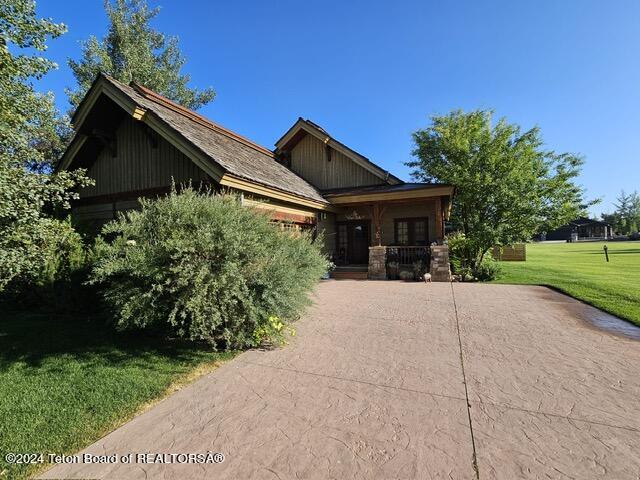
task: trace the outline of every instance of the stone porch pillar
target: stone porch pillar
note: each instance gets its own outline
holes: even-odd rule
[[[371,280],[387,280],[386,263],[386,246],[373,246],[369,247],[369,251],[368,278]]]
[[[448,251],[448,245],[434,245],[430,247],[431,252],[430,271],[432,281],[443,282],[451,282],[451,275]]]

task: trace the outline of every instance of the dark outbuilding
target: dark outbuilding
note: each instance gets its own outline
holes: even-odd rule
[[[556,229],[541,235],[541,240],[560,240],[573,241],[596,240],[606,240],[612,238],[613,234],[613,230],[610,224],[599,220],[590,219],[586,217],[579,217],[579,218],[564,225]]]

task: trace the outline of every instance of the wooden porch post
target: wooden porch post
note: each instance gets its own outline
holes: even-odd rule
[[[382,217],[384,213],[384,208],[379,202],[372,205],[372,217],[374,225],[374,235],[377,246],[381,246],[382,244],[381,238],[382,234]]]
[[[441,197],[435,197],[435,209],[436,213],[435,222],[436,236],[436,240],[442,241],[444,237],[444,229],[443,214]]]

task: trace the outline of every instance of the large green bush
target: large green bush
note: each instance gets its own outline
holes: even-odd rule
[[[207,341],[216,346],[235,348],[255,345],[271,333],[276,335],[282,330],[281,321],[293,320],[308,303],[308,294],[329,266],[321,251],[319,242],[315,242],[307,235],[296,235],[274,228],[264,214],[240,205],[235,196],[196,192],[188,188],[153,201],[142,199],[141,210],[130,212],[105,226],[102,233],[110,241],[99,239],[95,251],[96,258],[91,281],[103,285],[105,298],[115,311],[119,328],[158,328],[182,337]]]

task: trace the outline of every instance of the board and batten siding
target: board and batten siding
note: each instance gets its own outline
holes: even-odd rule
[[[157,142],[155,148],[140,123],[130,117],[126,117],[115,132],[116,144],[116,157],[106,148],[102,149],[95,161],[88,170],[88,177],[95,179],[95,185],[84,188],[79,192],[81,198],[122,193],[169,186],[173,177],[177,184],[191,180],[195,184],[208,179],[207,174],[193,163],[189,158],[168,142],[153,132],[149,132]]]
[[[359,165],[343,154],[335,150],[331,149],[331,161],[327,160],[324,143],[312,135],[305,135],[291,151],[291,170],[318,188],[323,189],[362,186],[381,184],[385,181]]]

